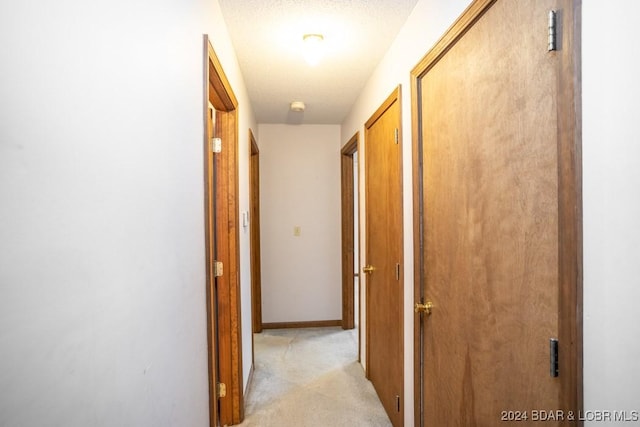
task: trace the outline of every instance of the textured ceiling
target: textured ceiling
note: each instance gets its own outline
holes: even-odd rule
[[[341,124],[361,90],[416,4],[418,0],[219,0],[240,65],[258,123],[323,124]],[[307,65],[302,54],[302,35],[311,33],[323,34],[326,53],[317,66]],[[288,105],[293,101],[304,101],[307,109],[302,113],[291,112]]]

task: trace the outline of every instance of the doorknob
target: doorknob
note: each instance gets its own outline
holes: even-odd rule
[[[430,315],[433,308],[433,303],[430,301],[428,301],[423,304],[421,303],[415,303],[414,307],[414,311],[417,313],[425,313],[426,315]]]
[[[375,269],[376,268],[371,265],[366,265],[368,266],[363,267],[363,273],[368,274],[372,273]]]

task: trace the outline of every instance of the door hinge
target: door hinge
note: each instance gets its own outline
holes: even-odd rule
[[[401,400],[399,395],[396,395],[396,410],[399,414],[401,410],[400,404],[401,406]]]
[[[220,138],[211,138],[210,143],[210,151],[214,153],[221,153],[222,149],[222,139]]]
[[[559,377],[559,370],[558,339],[554,338],[550,338],[550,377]]]
[[[548,16],[548,51],[557,51],[557,26],[556,11],[550,10]]]
[[[223,263],[220,261],[214,261],[213,263],[213,267],[214,277],[219,277],[223,275]]]
[[[217,398],[222,398],[226,397],[226,384],[224,383],[218,382],[217,384],[216,395],[217,393]]]
[[[396,280],[400,280],[400,264],[398,263],[396,263]]]
[[[396,128],[394,130],[394,138],[395,144],[398,144],[399,142],[399,130],[400,129]]]

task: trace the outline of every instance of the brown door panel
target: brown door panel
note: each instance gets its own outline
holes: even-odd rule
[[[365,147],[366,229],[366,263],[374,269],[366,274],[367,322],[367,372],[394,426],[403,426],[403,387],[403,279],[399,267],[403,259],[402,234],[402,198],[401,157],[402,153],[399,135],[400,121],[400,89],[398,88],[366,124]]]
[[[566,416],[576,408],[563,406],[562,378],[550,376],[550,339],[560,338],[561,226],[559,135],[558,53],[547,51],[549,12],[558,6],[555,0],[525,1],[500,0],[493,3],[476,1],[470,9],[484,2],[485,6],[475,19],[460,20],[474,23],[458,32],[459,38],[446,47],[445,54],[424,65],[413,94],[419,96],[420,146],[421,163],[419,201],[422,214],[419,259],[423,298],[433,303],[432,315],[421,314],[424,371],[422,380],[424,421],[425,426],[492,426],[504,421],[519,421],[524,425],[535,423],[533,410],[562,411]],[[562,425],[563,421],[547,421],[544,425]]]

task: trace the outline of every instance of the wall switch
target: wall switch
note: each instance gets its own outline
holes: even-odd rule
[[[301,227],[299,226],[294,226],[294,236],[299,237],[301,234]]]

